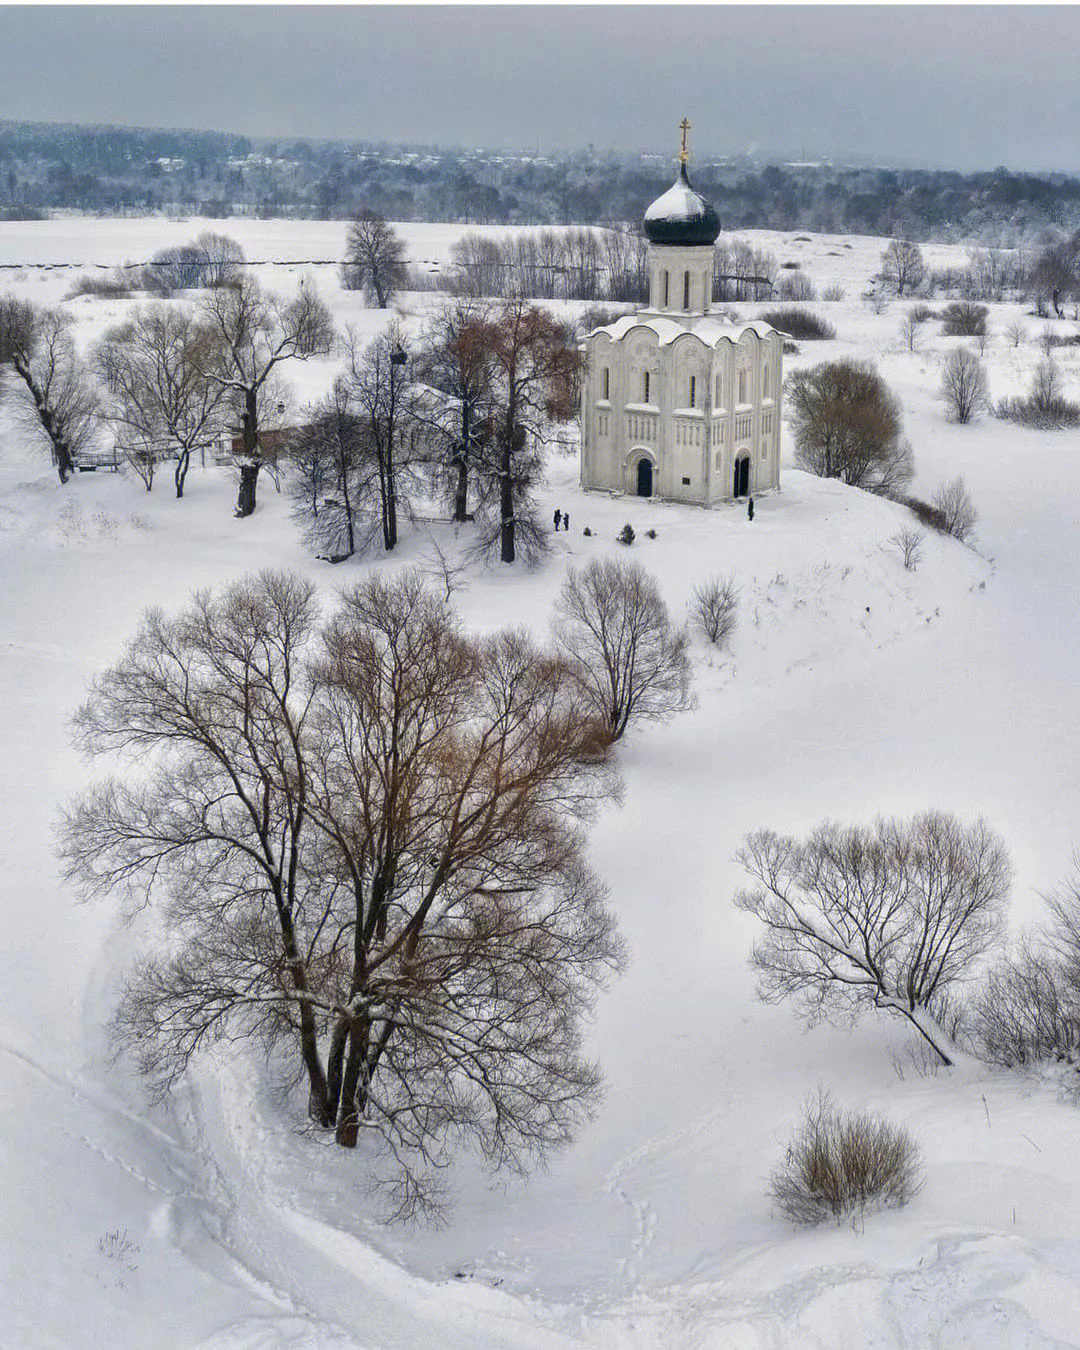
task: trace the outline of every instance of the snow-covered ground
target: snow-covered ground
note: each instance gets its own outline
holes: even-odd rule
[[[539,570],[475,569],[455,601],[469,626],[525,622],[544,633],[566,565],[619,550],[613,538],[626,520],[638,534],[633,549],[680,613],[697,581],[734,570],[741,588],[740,622],[729,653],[695,644],[697,710],[666,727],[638,730],[620,751],[626,799],[597,822],[591,848],[632,952],[632,966],[602,1000],[590,1040],[609,1081],[600,1116],[546,1174],[496,1186],[464,1159],[452,1223],[440,1232],[383,1228],[363,1187],[363,1161],[297,1136],[300,1119],[254,1071],[236,1074],[221,1056],[201,1062],[167,1109],[150,1108],[127,1064],[111,1062],[103,1026],[141,931],[107,905],[79,906],[58,878],[50,843],[56,808],[89,774],[70,747],[66,722],[93,672],[115,658],[145,605],[179,606],[191,590],[269,564],[299,568],[330,589],[344,576],[306,558],[284,502],[265,482],[255,517],[233,520],[233,482],[222,469],[193,469],[184,501],[107,473],[81,475],[66,489],[0,412],[0,1064],[0,1347],[199,1347],[203,1350],[383,1350],[739,1347],[1047,1347],[1080,1344],[1080,1111],[1049,1086],[975,1066],[926,1075],[907,1061],[903,1028],[886,1020],[805,1031],[790,1008],[757,1004],[746,960],[754,923],[729,902],[742,877],[731,858],[749,828],[803,831],[826,816],[845,821],[934,807],[987,819],[1005,838],[1015,865],[1014,922],[1031,919],[1080,842],[1078,630],[1073,579],[1080,568],[1080,457],[1075,434],[1029,432],[989,419],[954,427],[937,395],[941,354],[954,344],[931,322],[915,355],[899,342],[900,305],[876,316],[859,301],[885,241],[814,236],[809,242],[762,232],[750,236],[848,297],[819,307],[837,327],[837,341],[805,344],[788,368],[840,354],[874,358],[902,400],[923,494],[960,472],[979,508],[978,552],[930,536],[918,572],[906,573],[888,538],[911,520],[901,507],[786,469],[782,493],[758,501],[756,517],[580,493],[574,457],[552,458],[542,506],[569,511],[572,526]],[[919,1135],[926,1185],[908,1209],[810,1233],[794,1230],[771,1211],[765,1182],[808,1093],[824,1085],[842,1105],[883,1109]],[[135,259],[196,232],[202,222],[61,220],[3,227],[0,262]],[[337,256],[344,230],[338,223],[228,222],[252,258]],[[1021,388],[1039,354],[1031,339],[1015,350],[1001,336],[1020,308],[995,305],[987,360],[994,396]],[[375,556],[353,566],[402,566],[466,544],[447,524],[409,530],[392,565]],[[69,289],[72,274],[0,273],[0,286],[50,302]],[[322,271],[318,279],[340,317],[373,332],[384,321]],[[81,343],[126,312],[129,301],[73,300]],[[448,254],[456,228],[406,226],[408,245]],[[292,371],[300,398],[324,389],[335,367],[329,360]],[[1076,349],[1064,349],[1066,389],[1078,392]],[[418,322],[429,297],[403,297],[405,322]],[[962,249],[928,249],[936,262],[963,260]]]

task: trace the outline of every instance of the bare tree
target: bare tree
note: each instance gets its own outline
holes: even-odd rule
[[[537,521],[528,495],[538,469],[537,452],[551,422],[568,419],[575,407],[581,359],[570,328],[519,295],[505,302],[484,327],[484,341],[492,360],[497,411],[494,455],[490,470],[497,489],[497,514],[489,529],[482,531],[481,548],[498,548],[501,562],[514,563],[519,547],[529,559],[547,548],[547,533]]]
[[[97,434],[98,406],[96,391],[76,353],[70,334],[71,318],[55,310],[40,308],[9,295],[0,299],[0,367],[9,364],[24,387],[28,399],[22,408],[28,425],[45,439],[62,484],[72,475],[79,452],[91,446]]]
[[[964,484],[963,478],[958,476],[946,484],[942,484],[935,493],[932,500],[933,507],[940,512],[944,520],[947,533],[961,542],[966,542],[971,538],[977,518],[977,512]]]
[[[205,287],[214,287],[238,284],[244,272],[246,259],[241,245],[230,236],[214,231],[205,231],[196,238],[195,246],[202,255],[202,274],[200,284]]]
[[[760,994],[767,1002],[800,996],[811,1018],[834,1010],[857,1012],[869,1006],[898,1013],[949,1065],[954,1049],[934,1014],[937,1003],[954,983],[970,976],[999,934],[1012,872],[1003,844],[981,820],[970,827],[943,813],[926,813],[908,821],[880,820],[871,828],[823,823],[804,842],[763,829],[747,836],[737,858],[757,885],[736,895],[735,904],[760,919],[766,931],[753,950],[753,961],[761,975]]]
[[[292,449],[293,472],[291,481],[294,515],[301,523],[307,544],[317,556],[339,563],[365,547],[378,531],[379,511],[378,476],[368,426],[352,399],[345,379],[337,379],[330,394],[313,407],[302,428],[297,432]]]
[[[439,448],[446,458],[454,521],[463,522],[468,518],[470,470],[491,439],[494,366],[488,340],[488,328],[492,315],[489,307],[473,299],[461,298],[437,310],[430,318],[420,338],[416,369],[418,379],[426,381],[442,397],[414,404],[414,413],[428,442]]]
[[[181,499],[193,449],[217,436],[223,428],[225,390],[205,373],[214,353],[214,335],[206,325],[194,323],[185,313],[168,305],[143,308],[128,322],[108,332],[93,353],[93,362],[107,394],[102,416],[113,426],[120,447],[150,490],[157,458],[167,454],[175,455],[174,482],[177,497]]]
[[[906,239],[893,239],[882,254],[882,279],[893,288],[897,297],[902,298],[905,293],[910,293],[921,285],[925,277],[925,267],[922,252],[918,244]]]
[[[165,893],[171,951],[146,956],[135,969],[118,1015],[117,1031],[161,1092],[182,1078],[193,1056],[218,1037],[258,1038],[302,1064],[311,1118],[346,1148],[370,1137],[399,1215],[438,1211],[438,1177],[456,1145],[471,1140],[491,1165],[523,1169],[570,1139],[596,1103],[600,1074],[582,1053],[581,1028],[600,985],[622,956],[601,886],[587,864],[581,823],[615,786],[594,750],[595,730],[569,668],[513,632],[469,640],[414,574],[370,580],[346,592],[337,613],[319,625],[313,588],[294,576],[266,573],[196,600],[175,619],[152,611],[122,662],[99,678],[77,721],[80,744],[92,753],[121,752],[138,762],[131,780],[100,783],[69,810],[60,838],[67,871],[90,895],[121,890],[143,905]]]
[[[289,299],[263,292],[255,281],[245,276],[235,285],[216,288],[205,297],[197,313],[201,323],[214,336],[202,375],[223,389],[226,405],[239,423],[242,451],[240,488],[236,515],[244,517],[255,511],[257,479],[264,458],[259,436],[261,416],[281,362],[328,354],[335,336],[330,312],[311,286],[301,283],[295,298]]]
[[[920,531],[904,529],[892,536],[889,542],[894,546],[901,555],[905,569],[911,571],[916,571],[921,557],[921,553],[924,536]]]
[[[674,627],[654,579],[637,563],[596,558],[580,571],[569,568],[555,611],[554,630],[556,641],[586,692],[593,711],[609,742],[619,740],[632,720],[663,722],[696,705],[690,687],[691,672],[686,631]]]
[[[909,352],[913,353],[916,351],[921,333],[922,321],[916,307],[912,307],[906,313],[901,323],[900,330],[900,335]]]
[[[1018,348],[1024,341],[1027,335],[1027,331],[1026,327],[1020,319],[1005,327],[1004,334],[1007,342],[1014,348]]]
[[[738,604],[738,590],[735,577],[732,573],[726,577],[714,577],[695,588],[691,603],[693,617],[703,635],[710,644],[722,648],[735,629]]]
[[[955,420],[961,424],[968,424],[982,407],[987,405],[989,396],[985,367],[974,353],[963,347],[957,347],[949,355],[943,364],[941,386],[942,394]]]
[[[344,344],[348,362],[346,381],[350,398],[361,420],[376,470],[377,495],[384,548],[391,551],[398,542],[398,507],[404,500],[407,505],[410,463],[402,448],[402,426],[410,419],[411,389],[405,371],[409,356],[403,345],[404,333],[396,319],[371,343],[363,347],[354,331],[348,329]]]
[[[913,459],[909,443],[902,436],[902,417],[899,403],[872,364],[842,359],[795,372],[788,381],[787,396],[795,435],[798,463],[811,472],[886,495],[896,492],[913,477]]]
[[[374,298],[379,308],[386,308],[396,291],[402,288],[405,278],[404,243],[384,218],[374,211],[364,210],[353,221],[348,231],[345,260],[342,267],[343,283],[347,289],[364,291],[368,303]]]

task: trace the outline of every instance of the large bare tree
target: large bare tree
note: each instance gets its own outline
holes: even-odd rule
[[[206,373],[215,351],[215,334],[207,325],[193,322],[185,312],[167,304],[140,309],[128,322],[109,331],[94,351],[93,362],[107,394],[102,414],[113,427],[118,441],[151,489],[155,460],[164,453],[175,455],[174,482],[177,498],[182,497],[193,449],[215,438],[224,429],[225,387]]]
[[[546,548],[546,533],[538,524],[528,495],[538,469],[538,450],[551,423],[571,417],[575,404],[581,360],[571,329],[520,295],[503,302],[484,326],[484,342],[490,354],[495,376],[495,447],[491,469],[497,500],[492,525],[481,540],[481,547],[498,548],[500,561],[513,564],[520,548],[528,559]]]
[[[8,295],[0,299],[0,366],[9,365],[24,387],[26,399],[20,407],[28,425],[45,439],[62,485],[73,474],[79,452],[94,443],[98,426],[98,399],[92,380],[76,352],[70,333],[70,316]]]
[[[410,382],[406,372],[408,359],[402,327],[395,320],[372,342],[364,346],[350,328],[344,340],[348,368],[344,377],[350,400],[362,424],[375,467],[381,528],[385,550],[392,550],[398,542],[398,508],[407,498],[406,487],[411,465],[403,445],[403,427],[410,417]]]
[[[637,562],[624,563],[609,559],[595,559],[580,571],[570,567],[555,610],[554,630],[557,644],[574,670],[608,741],[619,740],[632,720],[663,721],[695,705],[690,688],[691,671],[686,630],[674,627],[655,581]]]
[[[374,299],[379,308],[386,308],[396,291],[403,286],[405,278],[404,243],[386,220],[376,212],[364,209],[349,226],[342,274],[346,289],[363,290],[369,302]]]
[[[943,997],[955,983],[971,976],[1000,933],[1012,870],[1002,841],[980,820],[969,827],[947,814],[931,812],[907,820],[879,820],[871,828],[824,823],[802,841],[763,829],[747,836],[737,857],[755,884],[735,897],[736,905],[759,918],[765,930],[753,953],[763,999],[770,1001],[799,996],[811,1018],[831,1010],[859,1011],[871,1006],[902,1017],[949,1065],[954,1053],[949,1035],[936,1018]]]
[[[256,282],[246,275],[237,284],[215,288],[204,297],[197,311],[200,323],[212,336],[208,358],[200,373],[222,389],[228,407],[239,425],[242,448],[241,474],[237,516],[248,516],[255,510],[257,480],[263,457],[259,436],[260,424],[273,381],[282,363],[330,353],[335,329],[328,309],[312,286],[301,283],[295,296],[290,299],[262,291]]]
[[[193,1055],[214,1039],[256,1037],[296,1058],[307,1084],[309,1116],[347,1148],[366,1135],[380,1149],[397,1213],[423,1212],[438,1207],[438,1175],[456,1144],[471,1139],[491,1165],[521,1168],[568,1140],[596,1102],[600,1075],[582,1052],[581,1028],[598,988],[622,955],[601,886],[585,858],[582,823],[613,788],[590,713],[570,669],[516,632],[469,639],[413,573],[389,581],[377,575],[346,592],[336,613],[320,623],[313,587],[293,575],[263,572],[214,596],[202,593],[175,618],[151,611],[122,660],[98,679],[76,723],[83,749],[127,755],[135,772],[98,784],[68,811],[60,840],[67,871],[90,894],[124,891],[139,905],[164,900],[168,940],[136,966],[118,1016],[118,1032],[162,1091],[182,1077]]]
[[[418,377],[432,387],[436,396],[428,401],[416,400],[413,412],[426,440],[439,451],[446,463],[454,521],[463,522],[468,518],[471,470],[490,442],[494,365],[487,338],[491,307],[474,299],[460,298],[440,308],[430,317],[420,338],[416,367]]]
[[[294,514],[302,526],[307,543],[318,556],[333,562],[343,561],[368,544],[378,531],[381,518],[378,471],[368,427],[351,396],[345,379],[337,379],[330,393],[310,410],[292,445],[293,472],[291,478]]]

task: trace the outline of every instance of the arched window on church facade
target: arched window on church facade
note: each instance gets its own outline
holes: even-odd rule
[[[663,308],[667,309],[670,303],[669,292],[669,284],[670,278],[669,273],[666,269],[663,274]]]
[[[770,370],[767,363],[763,370],[763,385],[762,392],[763,398],[770,398]]]
[[[747,381],[747,374],[745,369],[739,370],[738,385],[738,402],[743,405],[746,401]]]
[[[717,407],[722,406],[722,387],[721,376],[719,373],[715,375],[715,389],[714,402]]]
[[[603,400],[609,400],[610,396],[610,370],[607,366],[602,369],[601,396]]]
[[[683,309],[689,312],[690,306],[690,274],[688,270],[684,272],[683,305]]]
[[[689,407],[693,409],[696,405],[696,377],[692,374],[689,378]]]
[[[647,369],[643,374],[643,383],[642,387],[643,395],[643,402],[647,404],[649,402],[650,388],[650,373]]]

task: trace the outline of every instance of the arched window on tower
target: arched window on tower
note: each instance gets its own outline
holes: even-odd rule
[[[690,274],[688,270],[684,272],[683,305],[683,309],[687,311],[690,309]]]
[[[669,307],[669,284],[670,278],[669,273],[666,269],[663,274],[663,308],[666,309]]]

